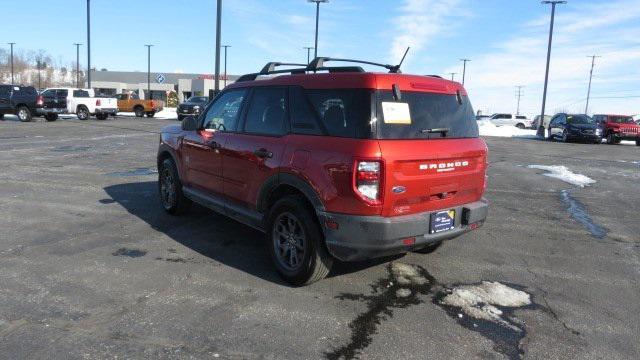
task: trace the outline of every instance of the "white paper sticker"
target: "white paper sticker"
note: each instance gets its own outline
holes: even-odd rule
[[[409,107],[409,103],[393,102],[381,102],[382,106],[384,122],[390,124],[411,124],[411,119]]]

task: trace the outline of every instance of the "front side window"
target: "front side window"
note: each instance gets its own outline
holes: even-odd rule
[[[288,115],[287,106],[287,88],[259,87],[254,89],[247,112],[244,131],[250,133],[279,136],[286,133],[285,121]]]
[[[222,131],[236,131],[241,106],[246,95],[246,89],[238,89],[226,92],[216,99],[207,110],[203,118],[203,123],[202,127],[205,129],[210,129]]]

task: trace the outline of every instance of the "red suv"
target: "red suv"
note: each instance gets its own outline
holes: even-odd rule
[[[632,116],[620,115],[594,115],[593,117],[597,124],[602,130],[603,137],[607,139],[607,144],[618,144],[623,140],[628,140],[635,141],[636,145],[640,146],[640,125],[636,124]]]
[[[227,87],[196,117],[186,117],[181,124],[163,127],[158,151],[159,191],[163,207],[170,214],[182,213],[194,201],[266,233],[270,252],[277,270],[286,281],[300,285],[320,280],[327,275],[334,260],[353,261],[412,251],[430,252],[444,240],[453,238],[482,225],[487,215],[487,202],[482,198],[486,188],[487,146],[479,137],[473,109],[461,84],[436,77],[399,74],[399,66],[384,65],[391,73],[368,73],[358,66],[330,67],[323,65],[328,61],[359,61],[316,57],[307,67],[275,71],[275,66],[296,64],[269,63],[258,73],[245,75]]]

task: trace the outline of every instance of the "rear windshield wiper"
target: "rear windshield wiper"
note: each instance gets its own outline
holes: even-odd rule
[[[428,133],[426,134],[435,133],[439,133],[443,136],[441,137],[446,137],[447,133],[451,130],[448,128],[431,128],[427,129],[424,129],[420,130],[420,133]]]

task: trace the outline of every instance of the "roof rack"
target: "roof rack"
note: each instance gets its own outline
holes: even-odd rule
[[[389,70],[390,73],[400,73],[400,65],[393,65],[377,63],[368,61],[352,59],[333,58],[327,57],[316,57],[311,61],[307,67],[307,71],[317,71],[325,68],[324,63],[330,61],[348,62],[365,64],[383,67]]]

